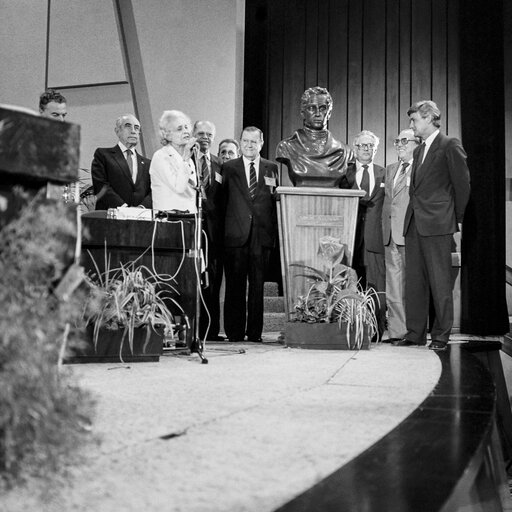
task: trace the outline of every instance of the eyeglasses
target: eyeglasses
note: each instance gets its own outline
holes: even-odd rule
[[[398,139],[399,138],[395,139],[393,143],[395,146],[399,146],[400,145],[404,146],[408,144],[408,142],[416,142],[416,140],[414,139],[408,139],[406,138]]]
[[[374,149],[375,145],[372,143],[366,144],[362,143],[364,144],[355,144],[355,146],[357,149],[361,149],[366,150]]]

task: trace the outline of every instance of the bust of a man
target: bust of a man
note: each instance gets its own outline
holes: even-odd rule
[[[294,186],[327,187],[338,187],[345,188],[349,186],[345,179],[347,164],[354,158],[352,150],[347,145],[335,140],[327,128],[327,124],[331,114],[333,103],[332,98],[327,89],[317,86],[306,90],[301,97],[301,113],[303,120],[303,128],[296,130],[292,136],[281,141],[278,145],[276,151],[276,159],[287,166],[290,179]]]

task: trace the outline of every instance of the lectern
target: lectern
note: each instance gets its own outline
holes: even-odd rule
[[[324,235],[339,238],[347,247],[345,264],[350,266],[352,264],[359,199],[366,193],[360,190],[312,187],[278,187],[277,192],[279,199],[278,218],[284,295],[287,320],[290,321],[294,303],[299,295],[304,295],[309,287],[304,277],[294,277],[299,271],[293,269],[290,264],[300,264],[322,269],[323,264],[318,252],[319,241]]]
[[[196,282],[194,243],[195,219],[190,216],[176,216],[170,221],[150,221],[107,219],[105,210],[82,215],[83,234],[82,251],[82,263],[87,270],[95,272],[95,266],[92,257],[98,266],[101,273],[105,271],[105,250],[110,261],[110,269],[117,268],[121,263],[125,265],[135,260],[137,265],[144,265],[159,274],[176,275],[175,282],[170,284],[179,291],[174,297],[189,319],[191,324],[187,334],[187,344],[190,349],[193,339],[196,304]],[[180,311],[169,301],[168,306],[173,314],[180,315]]]

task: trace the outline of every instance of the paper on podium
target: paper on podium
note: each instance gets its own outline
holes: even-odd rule
[[[116,213],[115,218],[119,220],[138,220],[153,221],[153,210],[135,207],[116,207]]]

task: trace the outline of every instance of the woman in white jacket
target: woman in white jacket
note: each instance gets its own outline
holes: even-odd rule
[[[159,121],[159,125],[162,147],[154,153],[151,161],[150,172],[153,205],[153,209],[166,211],[177,210],[182,212],[197,213],[196,194],[197,177],[194,163],[191,157],[196,146],[196,140],[192,135],[192,124],[190,118],[182,112],[175,110],[165,110]]]

